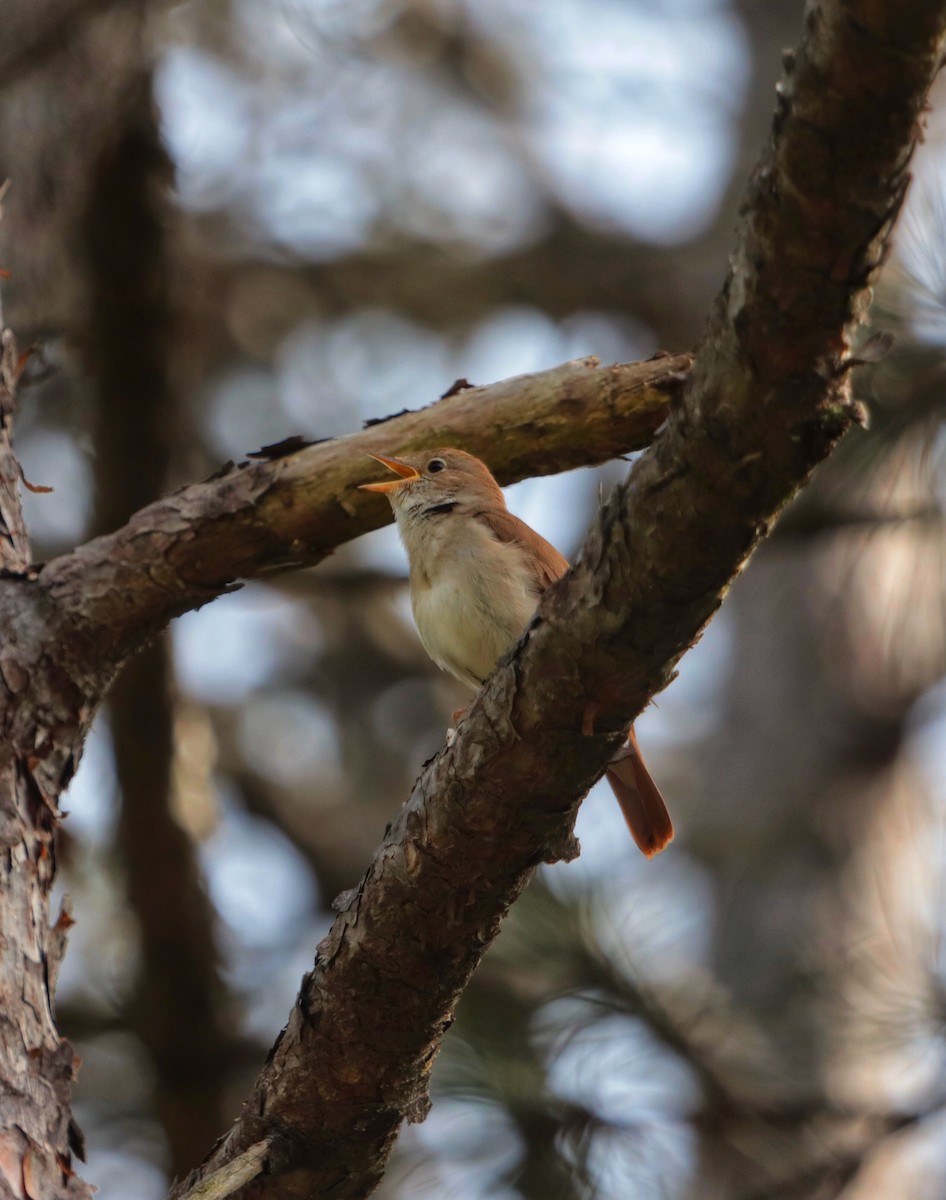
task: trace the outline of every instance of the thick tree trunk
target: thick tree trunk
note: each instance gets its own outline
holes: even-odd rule
[[[18,355],[11,335],[5,334],[0,367],[0,572],[9,581],[0,652],[0,712],[4,724],[0,757],[0,1051],[0,1196],[17,1200],[92,1196],[88,1187],[72,1170],[72,1152],[82,1137],[71,1124],[71,1087],[77,1064],[71,1045],[59,1036],[54,1017],[55,982],[71,920],[65,907],[54,925],[49,924],[49,899],[55,872],[56,799],[72,771],[74,742],[67,729],[72,713],[83,701],[58,671],[53,683],[38,626],[30,621],[32,604],[18,604],[35,590],[35,573],[29,570],[29,545],[19,500],[19,474],[10,439]]]

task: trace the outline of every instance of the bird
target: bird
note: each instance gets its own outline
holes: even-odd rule
[[[529,626],[542,593],[569,569],[566,558],[538,533],[508,510],[504,493],[487,466],[471,454],[453,447],[395,457],[370,454],[397,478],[358,485],[361,490],[384,495],[390,503],[409,562],[410,597],[415,622],[423,647],[437,666],[475,689],[480,687]],[[606,775],[637,846],[649,859],[664,849],[674,837],[673,825],[665,803],[644,762],[631,725],[626,741],[608,767]]]

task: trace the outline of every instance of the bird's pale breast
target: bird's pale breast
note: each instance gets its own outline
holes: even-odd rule
[[[473,519],[461,522],[444,522],[452,536],[435,546],[428,542],[428,553],[412,559],[411,582],[412,607],[420,637],[430,657],[442,668],[475,687],[489,675],[499,658],[516,643],[535,611],[538,597],[521,547],[513,543],[499,543],[485,526]]]

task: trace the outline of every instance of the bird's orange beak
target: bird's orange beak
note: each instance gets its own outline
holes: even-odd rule
[[[394,480],[358,485],[359,489],[379,493],[388,493],[406,483],[420,478],[420,473],[413,467],[401,460],[370,454],[369,456],[388,468],[400,477]]]

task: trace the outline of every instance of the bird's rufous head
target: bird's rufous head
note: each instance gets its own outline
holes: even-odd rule
[[[398,478],[360,485],[361,490],[386,494],[396,512],[403,507],[420,508],[437,504],[472,502],[506,505],[502,491],[486,465],[472,455],[458,449],[447,448],[431,451],[412,453],[399,458],[390,458],[373,454],[369,455],[393,472]]]

